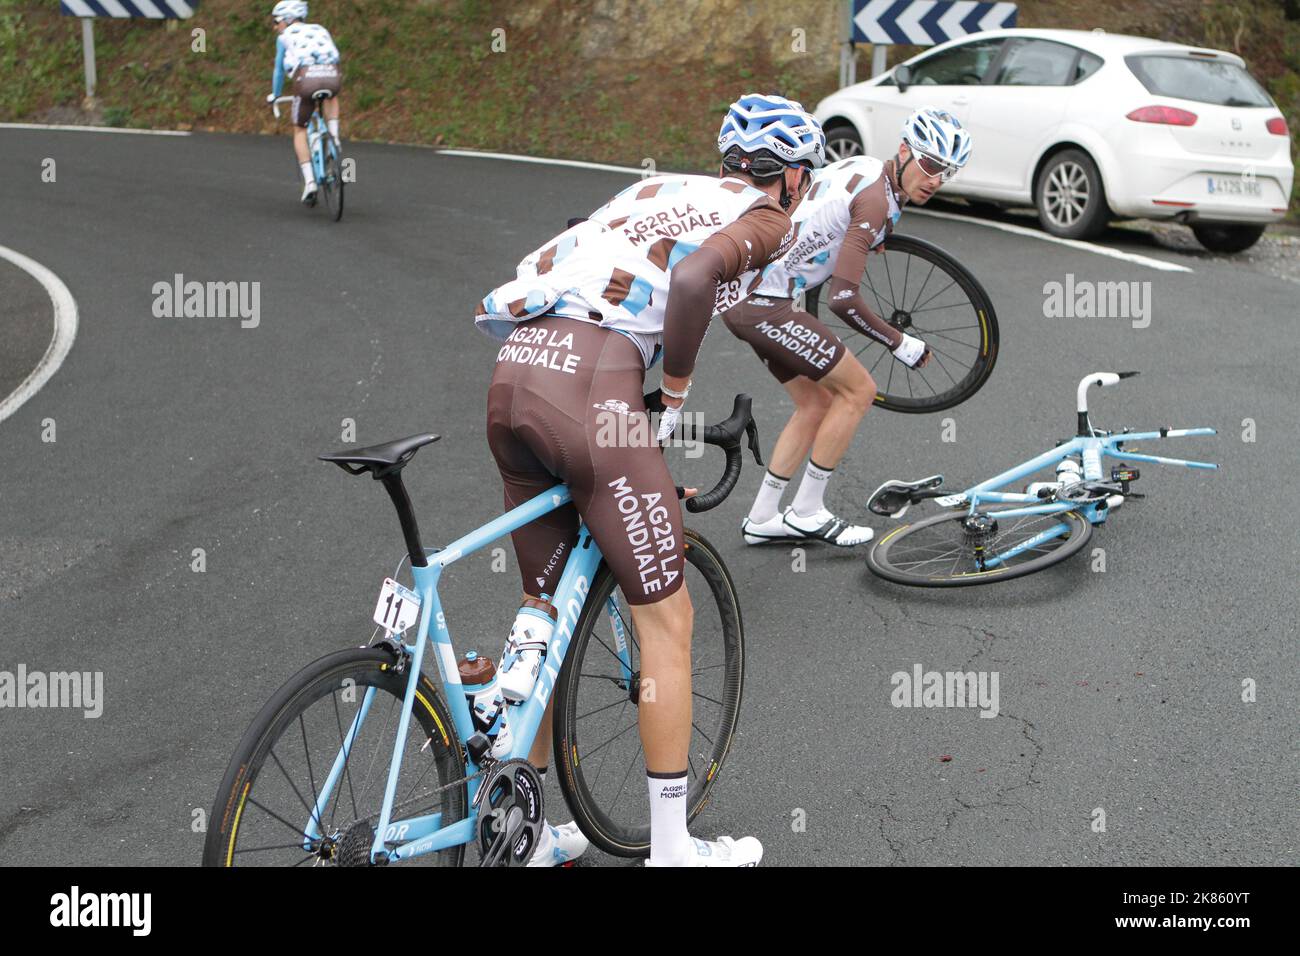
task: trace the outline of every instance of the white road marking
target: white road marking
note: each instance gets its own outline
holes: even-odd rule
[[[1194,273],[1193,269],[1182,265],[1133,253],[1125,252],[1083,241],[1060,238],[1038,230],[1017,225],[974,218],[936,210],[930,210],[909,206],[907,210],[909,214],[915,213],[954,220],[997,229],[1019,235],[1064,245],[1078,250],[1125,261],[1162,271]],[[543,158],[513,154],[456,149],[438,149],[439,154],[455,156],[484,158],[547,165],[563,166],[625,173],[640,177],[645,173],[645,169],[573,160]],[[657,175],[678,175],[674,173],[660,170]]]
[[[645,169],[602,164],[582,161],[525,156],[521,155],[458,149],[438,149],[439,153],[445,155],[479,158],[487,158],[527,163],[551,165],[618,172],[639,176],[645,173]],[[655,175],[665,175],[667,173],[659,172]]]
[[[1012,233],[1061,244],[1087,252],[1130,262],[1150,268],[1165,271],[1193,273],[1193,269],[1182,265],[1133,253],[1126,252],[1083,241],[1057,237],[1033,228],[1006,223],[973,218],[953,213],[910,206],[906,209],[908,215],[919,214],[948,219],[993,228]]]
[[[0,422],[4,421],[29,399],[57,372],[70,350],[76,337],[78,322],[78,310],[75,300],[66,286],[53,272],[39,263],[7,247],[0,246],[0,257],[26,271],[41,283],[52,300],[54,317],[54,332],[46,351],[38,364],[22,383],[11,393],[0,401]]]
[[[69,125],[25,123],[0,123],[0,129],[52,130],[57,131],[99,132],[168,136],[190,136],[192,132],[179,130],[160,130],[99,126]]]

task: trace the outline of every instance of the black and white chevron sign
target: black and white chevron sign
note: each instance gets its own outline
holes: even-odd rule
[[[61,0],[60,6],[62,14],[76,17],[182,19],[191,17],[200,0]]]
[[[853,27],[853,42],[878,44],[931,45],[985,30],[1016,26],[1017,4],[1010,2],[978,2],[974,0],[854,0]]]

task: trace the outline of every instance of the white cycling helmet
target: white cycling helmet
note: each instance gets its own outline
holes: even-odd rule
[[[805,164],[819,169],[825,162],[825,136],[820,123],[797,102],[777,95],[761,94],[745,94],[732,104],[723,120],[718,137],[718,149],[724,156],[735,149],[749,157],[765,151],[786,165]]]
[[[971,135],[956,118],[946,111],[932,108],[922,108],[913,112],[903,124],[902,139],[913,151],[956,170],[966,165],[970,157],[972,140]]]
[[[306,20],[308,16],[308,3],[303,0],[281,0],[274,5],[272,16],[276,22],[281,22],[299,20]]]

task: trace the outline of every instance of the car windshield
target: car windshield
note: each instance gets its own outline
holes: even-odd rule
[[[1135,55],[1124,58],[1129,67],[1150,93],[1224,106],[1271,107],[1272,100],[1247,71],[1234,63],[1164,55]]]

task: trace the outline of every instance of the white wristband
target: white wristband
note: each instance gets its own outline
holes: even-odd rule
[[[665,384],[661,382],[660,391],[665,396],[684,401],[687,397],[692,383],[688,382],[685,388],[680,393],[670,388]]]
[[[898,346],[893,349],[893,356],[910,368],[914,368],[924,354],[926,346],[922,339],[901,332],[902,339]]]

